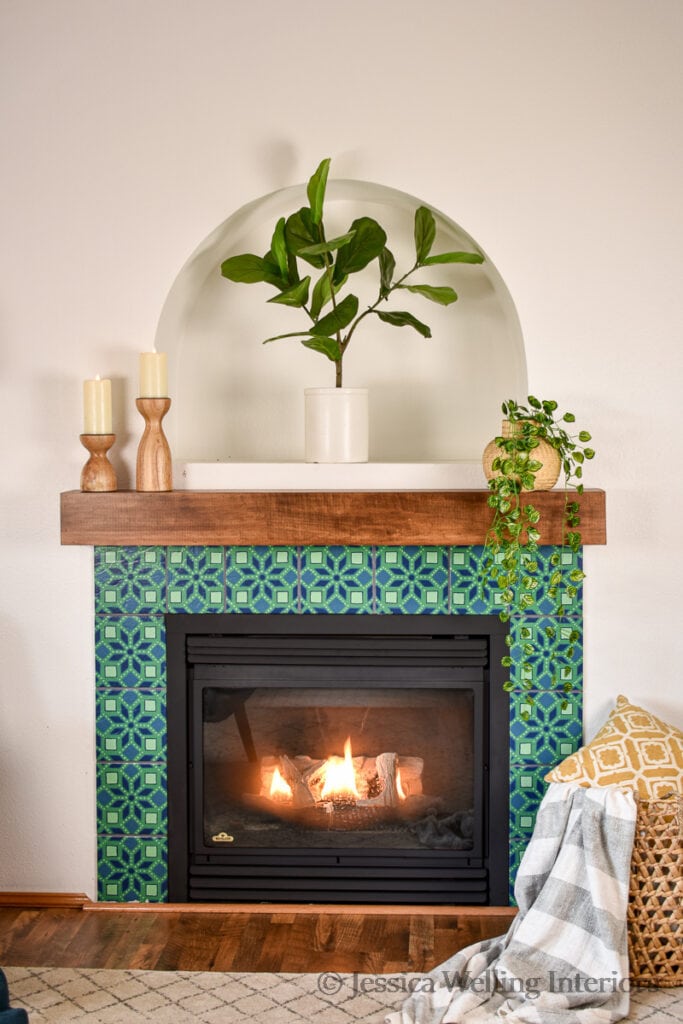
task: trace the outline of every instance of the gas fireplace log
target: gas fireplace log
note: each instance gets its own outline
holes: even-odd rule
[[[400,800],[396,779],[398,757],[395,752],[387,752],[378,755],[375,759],[375,765],[381,788],[379,795],[371,798],[358,800],[356,804],[360,807],[396,807]]]
[[[295,807],[303,807],[313,805],[315,801],[314,797],[307,785],[303,780],[299,770],[292,759],[285,755],[281,755],[279,761],[281,775],[292,791],[292,805]]]
[[[424,764],[424,760],[419,757],[407,756],[399,755],[398,766],[400,773],[401,784],[405,793],[409,795],[419,795],[423,793],[422,778]]]

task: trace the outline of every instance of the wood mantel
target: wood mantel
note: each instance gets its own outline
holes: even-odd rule
[[[483,545],[492,514],[487,502],[487,489],[436,491],[178,491],[159,493],[124,491],[105,493],[71,491],[61,494],[61,543],[67,545],[344,545]],[[584,545],[606,544],[606,495],[602,489],[587,489],[578,499],[581,509],[581,532]],[[542,516],[539,525],[542,544],[561,544],[565,494],[559,490],[533,494],[533,503]]]

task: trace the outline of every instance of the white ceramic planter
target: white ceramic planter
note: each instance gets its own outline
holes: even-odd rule
[[[368,461],[369,442],[368,437],[368,390],[361,388],[305,388],[305,461],[311,463],[362,463]]]

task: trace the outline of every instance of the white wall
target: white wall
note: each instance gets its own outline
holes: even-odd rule
[[[422,0],[347,0],[343,3],[203,0],[0,0],[1,267],[0,272],[0,408],[3,421],[0,748],[0,889],[95,891],[92,588],[91,550],[59,546],[58,493],[77,487],[82,462],[80,381],[96,371],[115,380],[120,479],[129,484],[140,423],[132,405],[138,351],[150,344],[167,291],[188,254],[227,214],[258,195],[305,179],[322,155],[333,156],[336,175],[380,182],[424,198],[453,218],[484,245],[512,292],[524,331],[531,390],[571,408],[594,435],[599,455],[587,481],[608,491],[608,546],[586,553],[586,725],[590,734],[621,691],[683,727],[679,517],[682,494],[680,423],[683,205],[680,195],[683,8],[679,0]]]

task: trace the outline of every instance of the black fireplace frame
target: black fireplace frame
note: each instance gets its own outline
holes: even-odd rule
[[[509,703],[501,661],[506,652],[507,625],[496,615],[269,615],[243,614],[170,614],[166,616],[168,760],[169,894],[170,902],[233,902],[395,904],[470,904],[505,906],[509,903],[508,869],[509,857]],[[192,849],[190,803],[195,798],[195,769],[190,757],[191,688],[187,681],[192,672],[188,648],[222,637],[295,638],[349,637],[455,638],[464,642],[486,637],[489,657],[483,669],[480,705],[486,711],[477,741],[482,753],[477,799],[481,798],[483,837],[472,852],[441,850],[382,850],[383,865],[378,864],[378,852],[323,849],[310,851],[222,849],[216,853]]]

